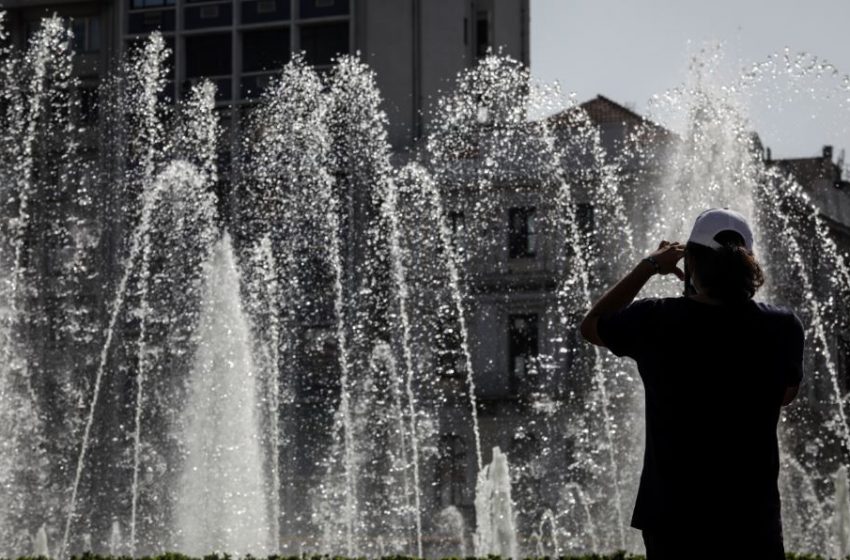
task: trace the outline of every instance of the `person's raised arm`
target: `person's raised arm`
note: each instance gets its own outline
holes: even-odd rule
[[[664,275],[672,273],[684,280],[684,272],[676,266],[684,254],[685,246],[677,242],[671,243],[663,240],[657,250],[652,253],[648,259],[644,259],[625,276],[612,287],[593,305],[584,318],[580,327],[580,332],[585,339],[593,344],[600,346],[605,346],[598,333],[597,328],[598,319],[601,315],[619,310],[631,303],[649,279],[656,273]]]
[[[787,406],[794,400],[798,393],[803,377],[803,369],[804,365],[803,360],[805,341],[805,329],[801,320],[796,314],[792,314],[788,333],[784,338],[781,345],[782,351],[785,355],[783,361],[789,369],[787,374],[786,387],[782,402],[782,406]]]
[[[792,386],[786,387],[783,397],[782,406],[786,406],[790,404],[794,400],[798,393],[799,385]]]

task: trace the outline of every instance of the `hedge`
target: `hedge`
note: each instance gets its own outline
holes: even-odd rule
[[[128,556],[117,557],[96,555],[90,553],[86,553],[80,556],[72,556],[69,560],[239,560],[229,555],[207,555],[201,558],[196,558],[176,553],[168,553],[156,556],[139,557],[135,559]],[[543,557],[529,557],[524,560],[645,560],[644,555],[635,555],[623,552],[618,552],[610,554],[592,554],[577,556]],[[306,556],[270,556],[266,558],[253,557],[249,555],[242,560],[371,560],[364,557],[352,558],[340,556],[322,556],[318,555]],[[787,560],[832,560],[818,555],[808,554],[786,553]],[[490,556],[486,558],[471,557],[461,558],[446,558],[442,560],[503,560],[498,556]],[[386,556],[378,560],[420,560],[414,557],[401,556]],[[737,559],[741,558],[732,551],[728,556],[718,556],[718,560]],[[50,560],[42,557],[20,557],[15,560]],[[850,560],[850,555],[844,559]]]

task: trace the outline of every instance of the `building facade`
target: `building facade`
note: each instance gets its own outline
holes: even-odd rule
[[[773,159],[769,149],[765,150],[765,164],[786,176],[793,178],[800,186],[815,208],[839,254],[845,256],[850,255],[850,180],[844,176],[844,153],[840,154],[836,160],[832,145],[823,147],[820,155],[806,158]],[[850,303],[844,302],[840,316],[836,318],[836,329],[830,331],[829,336],[835,353],[832,357],[841,391],[845,394],[850,394]],[[809,266],[814,270],[830,259],[830,255],[823,255],[815,246],[805,248],[805,258]],[[816,288],[823,293],[829,293],[829,287],[823,276],[819,276],[814,279]],[[810,394],[811,398],[823,398],[816,393]]]
[[[529,64],[529,0],[171,0],[11,0],[4,4],[13,41],[21,46],[41,19],[55,13],[70,19],[76,38],[77,74],[92,89],[127,47],[155,31],[162,32],[172,53],[169,92],[178,99],[186,93],[191,85],[204,77],[214,81],[218,89],[218,100],[222,107],[246,105],[263,91],[269,80],[295,53],[303,51],[307,61],[319,69],[328,69],[334,56],[358,53],[375,71],[390,122],[390,141],[396,150],[408,149],[427,129],[427,116],[440,91],[447,89],[458,71],[471,66],[491,48]]]

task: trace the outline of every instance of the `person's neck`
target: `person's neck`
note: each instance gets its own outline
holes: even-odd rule
[[[696,274],[693,274],[690,280],[691,287],[693,288],[693,292],[688,296],[695,301],[711,305],[722,305],[722,301],[708,296],[702,288],[700,280]]]
[[[711,305],[722,305],[721,301],[710,297],[704,294],[705,293],[698,293],[687,296],[695,301]]]

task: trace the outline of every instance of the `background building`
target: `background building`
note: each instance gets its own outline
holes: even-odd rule
[[[820,155],[806,158],[773,159],[768,148],[765,153],[765,163],[795,180],[811,200],[840,254],[850,255],[850,180],[843,176],[845,156],[843,152],[835,159],[832,146],[824,146]],[[842,316],[834,318],[837,328],[829,332],[836,352],[833,357],[842,392],[846,395],[850,392],[850,303],[845,303]],[[812,246],[806,250],[807,264],[815,270],[825,260],[824,256]],[[816,278],[817,283],[823,282],[824,278]],[[820,291],[826,293],[826,288],[820,287]]]
[[[390,141],[397,151],[411,146],[426,130],[430,104],[447,88],[458,71],[473,65],[490,47],[529,64],[529,1],[523,0],[327,0],[11,0],[4,3],[14,43],[23,44],[40,19],[54,13],[71,19],[78,53],[77,72],[84,82],[94,86],[128,45],[154,31],[161,31],[173,52],[170,91],[179,98],[201,77],[215,81],[221,106],[241,106],[260,94],[276,71],[296,53],[303,50],[308,61],[320,69],[329,67],[332,59],[339,54],[358,53],[375,70],[390,121]]]

